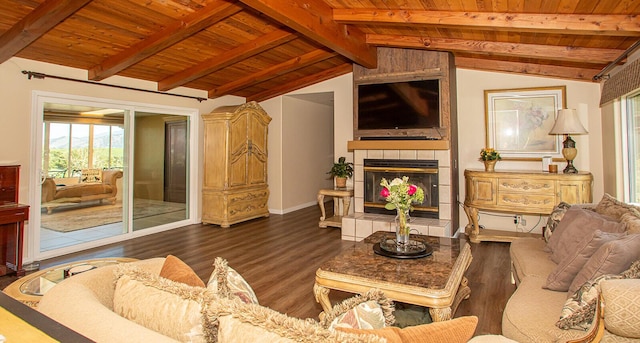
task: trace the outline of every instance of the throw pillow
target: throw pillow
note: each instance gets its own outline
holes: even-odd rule
[[[584,284],[568,298],[563,307],[561,312],[560,319],[556,322],[556,326],[565,330],[573,329],[582,330],[588,330],[594,318],[599,292],[599,284],[604,280],[622,278],[618,275],[602,275],[593,280],[590,280]]]
[[[415,342],[426,343],[438,343],[442,342],[453,343],[465,343],[470,340],[474,333],[478,322],[478,318],[474,316],[458,317],[451,320],[416,326],[407,327],[402,329],[395,327],[389,327],[373,330],[367,330],[337,327],[336,330],[354,334],[373,334],[386,339],[388,343],[411,343]]]
[[[544,288],[556,291],[568,291],[570,286],[574,279],[589,259],[597,250],[602,245],[607,242],[621,237],[625,233],[608,233],[597,230],[581,238],[583,239],[572,249],[572,253],[561,261],[558,265],[548,276]]]
[[[160,276],[176,282],[180,282],[194,287],[205,287],[204,283],[193,270],[193,269],[177,257],[172,255],[168,255],[164,263],[160,272]]]
[[[631,234],[635,234],[640,233],[640,214],[635,211],[632,211],[637,213],[626,213],[621,216],[621,220],[620,221],[626,225],[626,232]]]
[[[600,283],[606,280],[636,278],[640,278],[640,261],[635,261],[628,269],[619,275],[607,274],[598,276],[596,279],[589,280],[579,287],[566,301],[561,312],[560,319],[556,322],[556,326],[562,329],[576,329],[587,330],[593,320],[597,304],[600,288]]]
[[[375,329],[393,325],[395,320],[393,314],[394,308],[392,302],[379,290],[375,289],[369,291],[364,294],[349,298],[336,305],[328,312],[321,314],[321,320],[320,325],[331,330],[337,327],[346,327],[360,329]]]
[[[232,268],[228,266],[228,262],[223,257],[217,257],[214,262],[214,269],[207,283],[207,288],[214,293],[226,298],[239,298],[244,302],[258,304],[258,300],[252,288],[240,274]]]
[[[604,232],[624,232],[625,225],[615,221],[611,218],[586,209],[572,206],[565,214],[562,220],[551,237],[548,246],[551,251],[551,260],[558,264],[564,259],[574,254],[578,247],[579,242],[586,236],[590,235],[596,230],[600,230]]]
[[[381,343],[386,342],[379,337],[371,334],[363,335],[355,335],[342,332],[333,332],[323,327],[311,319],[304,320],[288,316],[257,304],[247,304],[237,298],[232,299],[224,299],[210,304],[207,313],[208,323],[213,324],[204,328],[210,335],[215,336],[215,341],[229,343],[254,343],[258,342],[293,343],[332,343],[336,342],[359,343]]]
[[[633,234],[624,236],[616,240],[611,241],[604,244],[592,255],[579,273],[577,274],[569,288],[569,292],[572,293],[576,290],[588,280],[594,279],[599,276],[605,274],[618,274],[629,268],[633,262],[640,259],[640,234]]]
[[[81,169],[80,183],[102,183],[102,170],[100,169]]]
[[[637,280],[610,280],[601,283],[601,290],[606,310],[606,315],[604,318],[605,328],[610,332],[622,337],[633,338],[640,338],[640,326],[636,324],[640,321],[640,282]]]
[[[113,311],[121,316],[147,328],[183,342],[205,342],[208,338],[202,327],[208,324],[203,314],[209,304],[214,302],[214,296],[205,288],[193,287],[148,273],[128,264],[121,264],[116,270],[116,282],[113,303]]]
[[[544,228],[543,236],[545,240],[545,242],[549,242],[551,236],[555,230],[559,222],[563,219],[564,215],[571,205],[565,202],[561,202],[555,206],[548,218],[547,224]]]
[[[600,201],[595,208],[595,212],[602,214],[615,218],[617,220],[621,220],[622,215],[626,213],[640,213],[640,207],[635,206],[618,200],[606,193]]]

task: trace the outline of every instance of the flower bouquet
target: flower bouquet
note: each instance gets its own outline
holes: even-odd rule
[[[398,245],[403,245],[408,244],[410,228],[408,223],[409,213],[413,208],[411,204],[424,202],[424,190],[413,184],[409,183],[409,179],[406,175],[401,178],[396,178],[389,182],[383,177],[380,184],[383,187],[380,194],[387,201],[385,208],[389,210],[397,210],[396,223],[396,236]]]

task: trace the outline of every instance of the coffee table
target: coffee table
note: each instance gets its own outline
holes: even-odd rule
[[[15,281],[4,289],[4,293],[18,300],[31,306],[35,306],[46,292],[60,282],[76,273],[109,265],[131,262],[138,260],[131,258],[103,258],[80,261],[60,265],[38,271],[27,275]]]
[[[433,321],[442,321],[451,319],[461,301],[468,298],[471,292],[467,279],[464,275],[472,260],[470,245],[463,239],[411,235],[411,239],[421,239],[433,248],[433,255],[417,259],[397,259],[374,254],[373,245],[384,238],[395,235],[395,233],[379,231],[350,247],[343,250],[340,254],[323,264],[316,272],[314,291],[316,301],[321,304],[325,312],[332,308],[329,296],[330,289],[362,294],[371,289],[380,289],[391,300],[428,307]]]

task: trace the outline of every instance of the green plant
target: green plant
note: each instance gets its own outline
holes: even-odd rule
[[[350,178],[353,174],[354,170],[353,167],[353,163],[347,162],[345,157],[340,157],[338,162],[334,163],[332,169],[326,174],[330,174],[333,177],[337,177]]]
[[[485,148],[481,150],[480,155],[480,160],[484,161],[495,160],[500,160],[501,158],[500,153],[495,150],[492,148]]]

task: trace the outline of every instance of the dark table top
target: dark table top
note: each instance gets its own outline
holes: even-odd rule
[[[411,235],[411,239],[419,239],[430,245],[433,249],[433,254],[426,257],[414,259],[400,259],[382,256],[377,254],[373,251],[373,245],[386,237],[395,237],[395,232],[378,231],[360,242],[354,243],[352,247],[344,249],[339,255],[321,265],[320,270],[346,275],[357,278],[377,280],[381,281],[430,289],[444,289],[447,285],[463,248],[469,243],[463,239],[425,236],[421,235]]]

